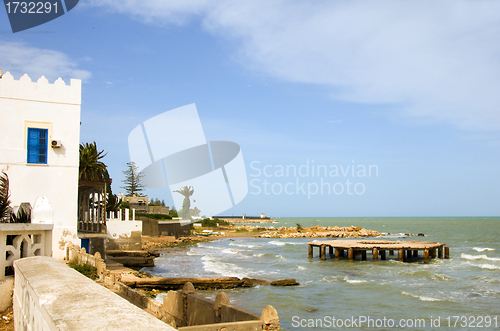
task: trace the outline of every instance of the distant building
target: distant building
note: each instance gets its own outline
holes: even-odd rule
[[[134,209],[138,212],[146,212],[147,214],[148,210],[149,198],[144,196],[139,196],[127,197],[127,196],[122,199],[130,204],[130,209]]]
[[[13,206],[19,206],[24,202],[29,202],[33,207],[38,197],[46,197],[54,213],[46,220],[54,223],[52,256],[62,259],[66,241],[81,245],[77,235],[77,211],[80,123],[81,95],[81,80],[72,79],[69,86],[60,78],[51,85],[43,75],[35,82],[26,74],[16,81],[8,71],[2,76],[0,71],[0,170],[8,174],[10,182],[11,200]]]

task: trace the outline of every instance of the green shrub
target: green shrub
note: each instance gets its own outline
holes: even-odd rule
[[[240,229],[238,229],[234,232],[238,233],[242,233],[249,232],[249,230],[242,228]]]
[[[217,227],[217,223],[219,225],[230,225],[230,223],[226,221],[218,219],[219,218],[208,219],[210,218],[206,218],[196,222],[194,223],[201,223],[202,225],[202,227]]]
[[[74,269],[90,279],[94,280],[98,278],[97,273],[97,268],[87,264],[77,262],[77,260],[73,260],[68,263],[68,266]]]
[[[136,213],[136,216],[143,216],[148,217],[152,219],[159,220],[165,220],[172,219],[172,217],[168,215],[164,214],[145,213]]]

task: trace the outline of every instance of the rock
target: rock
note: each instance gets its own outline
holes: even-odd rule
[[[283,279],[285,280],[280,280],[274,281],[270,283],[273,286],[292,286],[301,285],[294,279]]]

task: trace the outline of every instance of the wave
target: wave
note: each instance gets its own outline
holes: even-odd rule
[[[389,233],[391,234],[384,233],[384,238],[407,238],[411,236],[407,233]]]
[[[247,244],[240,244],[235,242],[231,242],[230,244],[229,242],[229,246],[235,246],[245,248],[252,249],[259,248],[261,247],[257,245]]]
[[[478,252],[489,251],[495,251],[495,249],[493,248],[485,248],[475,247],[472,249]]]
[[[274,245],[281,246],[287,245],[286,244],[286,243],[282,241],[271,241],[267,243]]]
[[[229,249],[225,249],[221,252],[223,253],[230,254],[239,254],[241,251],[233,249],[227,248]]]
[[[328,278],[324,277],[322,280],[325,282],[344,282],[352,284],[356,284],[369,283],[369,282],[365,280],[355,279],[349,279],[346,275],[346,277],[337,276],[337,277]]]
[[[270,241],[267,243],[274,245],[280,246],[291,245],[304,245],[308,243],[302,242],[292,242],[286,241],[272,240],[274,241]]]
[[[464,259],[471,260],[477,260],[481,259],[491,261],[500,261],[500,258],[495,258],[489,257],[483,254],[484,255],[471,255],[463,253],[462,253],[461,257]]]
[[[212,272],[227,277],[233,277],[244,278],[249,276],[247,274],[243,269],[232,263],[223,262],[219,261],[214,261],[210,256],[205,256],[202,258],[204,270]]]
[[[480,264],[478,265],[470,264],[473,265],[482,269],[495,270],[500,270],[500,266],[498,266],[490,264]]]
[[[439,299],[430,297],[422,296],[415,295],[408,292],[403,291],[401,294],[409,296],[416,298],[417,298],[422,301],[430,302],[439,301],[444,301],[443,299]]]
[[[368,281],[364,280],[349,279],[346,277],[345,276],[344,281],[348,283],[355,284],[368,283]]]

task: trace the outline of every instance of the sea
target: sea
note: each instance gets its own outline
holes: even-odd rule
[[[259,225],[270,227],[293,227],[298,223],[305,227],[316,225],[325,226],[358,226],[386,233],[385,240],[418,240],[445,243],[450,249],[450,259],[430,259],[427,263],[423,259],[410,262],[400,262],[394,259],[373,262],[369,254],[367,261],[354,261],[330,259],[320,260],[317,248],[313,258],[308,257],[308,243],[315,239],[227,238],[198,244],[163,254],[155,260],[155,267],[143,269],[157,277],[210,277],[231,276],[257,278],[271,281],[290,278],[295,278],[301,285],[286,287],[262,286],[225,290],[232,304],[260,314],[267,305],[271,305],[277,310],[282,330],[390,330],[394,328],[412,330],[500,330],[500,218],[464,218],[441,217],[437,218],[277,218],[278,223],[273,224],[265,223]],[[212,299],[219,293],[213,290],[197,292]],[[156,299],[161,302],[165,293],[160,293]],[[425,237],[412,236],[423,232]]]

